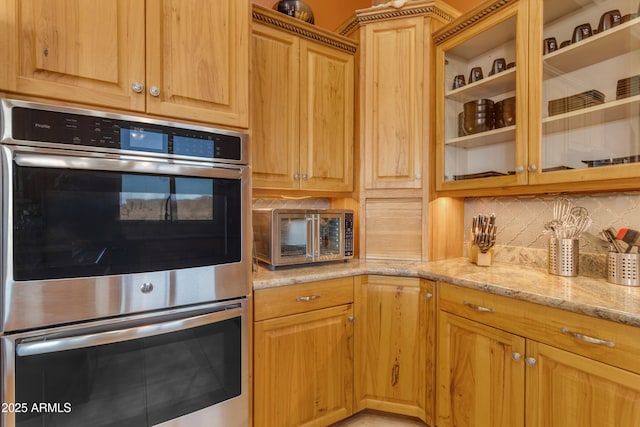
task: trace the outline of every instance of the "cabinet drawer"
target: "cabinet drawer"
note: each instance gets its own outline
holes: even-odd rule
[[[353,302],[353,277],[349,277],[316,282],[256,290],[254,294],[254,320],[257,321],[310,311],[323,308],[345,304]]]
[[[442,282],[440,292],[439,309],[513,333],[622,368],[640,374],[640,328],[554,308],[448,284]]]

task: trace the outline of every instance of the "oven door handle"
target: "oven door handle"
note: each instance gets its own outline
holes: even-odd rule
[[[242,167],[215,165],[206,165],[202,166],[172,162],[162,161],[147,158],[143,159],[132,159],[122,156],[118,159],[91,156],[87,154],[83,156],[69,155],[59,155],[51,153],[36,153],[14,152],[14,160],[19,166],[64,169],[99,170],[121,172],[144,173],[156,174],[224,178],[241,180],[243,173]]]
[[[24,342],[16,344],[16,354],[21,357],[37,355],[90,347],[127,341],[179,331],[222,321],[241,316],[243,312],[242,306],[225,309],[216,312],[150,325],[145,325],[113,330],[59,338],[51,338],[47,336],[40,337],[35,341]]]

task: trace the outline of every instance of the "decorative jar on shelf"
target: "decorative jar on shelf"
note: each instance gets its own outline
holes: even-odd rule
[[[296,18],[314,25],[314,17],[312,9],[304,1],[298,0],[280,0],[274,4],[273,9],[292,17]]]

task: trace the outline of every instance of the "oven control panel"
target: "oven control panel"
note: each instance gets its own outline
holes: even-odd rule
[[[80,147],[89,147],[102,151],[121,150],[178,156],[182,156],[239,163],[248,163],[243,157],[246,134],[183,124],[177,124],[139,117],[126,116],[102,112],[68,108],[46,106],[46,105],[3,100],[3,136],[7,125],[11,126],[11,139],[22,141],[68,144]]]

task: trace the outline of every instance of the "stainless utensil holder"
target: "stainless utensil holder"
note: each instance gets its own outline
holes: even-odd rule
[[[550,238],[548,246],[548,273],[561,276],[578,276],[579,260],[579,239],[566,239]]]
[[[630,286],[640,286],[638,275],[640,271],[640,254],[631,254],[610,252],[608,253],[607,276],[608,276],[607,281],[614,284]]]

